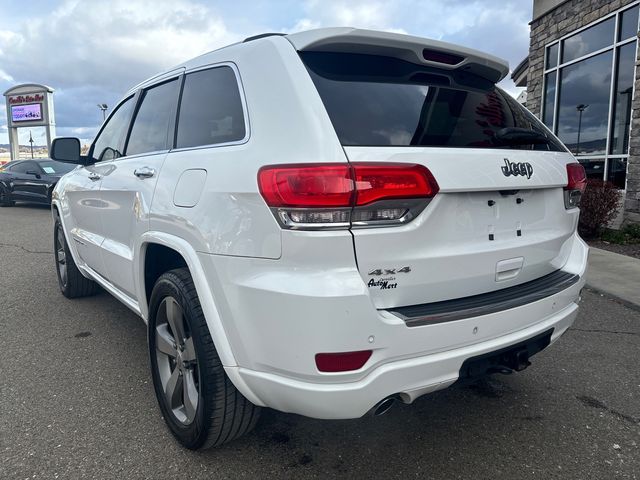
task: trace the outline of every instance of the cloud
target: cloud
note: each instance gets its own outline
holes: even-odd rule
[[[0,61],[13,77],[22,80],[38,75],[44,77],[44,82],[62,88],[90,85],[102,86],[110,90],[123,91],[159,70],[165,69],[186,59],[239,39],[227,30],[223,21],[206,7],[188,0],[175,0],[171,2],[117,0],[106,2],[82,2],[75,0],[66,0],[49,15],[25,20],[18,32],[0,31]]]
[[[459,43],[505,57],[515,66],[527,53],[529,37],[528,21],[531,15],[530,4],[524,10],[522,0],[367,0],[284,0],[274,1],[254,0],[250,5],[234,0],[223,0],[207,3],[203,0],[113,0],[108,1],[64,0],[56,2],[44,2],[37,8],[24,9],[22,4],[6,5],[0,18],[0,89],[5,89],[15,83],[34,82],[51,85],[55,91],[57,134],[94,136],[103,117],[95,104],[106,103],[112,108],[128,89],[146,78],[185,60],[263,31],[291,32],[329,26],[351,26],[405,33]],[[513,95],[519,93],[510,81],[504,84]],[[0,137],[0,143],[7,141],[4,132]],[[0,115],[0,124],[6,122],[5,115]]]
[[[108,2],[91,2],[75,0],[65,0],[50,12],[45,12],[39,17],[30,16],[17,24],[12,24],[13,32],[0,23],[0,85],[5,82],[35,82],[50,85],[56,89],[55,100],[58,134],[81,130],[93,136],[102,120],[102,116],[95,104],[104,102],[112,107],[129,88],[152,75],[190,58],[238,40],[239,36],[228,31],[223,20],[206,6],[189,0],[174,0],[170,2],[113,0]]]

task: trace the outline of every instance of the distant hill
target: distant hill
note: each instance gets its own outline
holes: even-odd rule
[[[38,145],[34,144],[33,147],[34,149],[41,148],[47,148],[47,146],[45,145]],[[10,149],[10,144],[0,144],[0,148],[9,149]],[[21,147],[25,147],[30,148],[30,146],[28,143],[25,145],[21,145]]]

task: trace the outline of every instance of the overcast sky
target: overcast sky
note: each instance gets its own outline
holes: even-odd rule
[[[58,136],[77,136],[88,141],[94,136],[103,118],[96,104],[105,103],[112,107],[129,88],[153,74],[197,55],[262,32],[289,32],[329,26],[350,26],[402,32],[460,44],[482,50],[503,58],[514,68],[528,53],[532,1],[526,0],[225,0],[218,1],[188,0],[34,0],[26,1],[0,0],[0,93],[19,83],[41,83],[53,87]],[[0,103],[0,144],[8,143],[5,105],[3,97]],[[503,85],[513,95],[520,91],[508,79]],[[42,129],[34,134],[37,145],[45,143]],[[21,145],[28,139],[29,131],[21,128]]]

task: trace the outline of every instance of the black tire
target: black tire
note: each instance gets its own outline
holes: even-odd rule
[[[0,207],[10,207],[15,205],[15,201],[12,201],[10,195],[7,191],[3,185],[0,185]]]
[[[257,423],[261,408],[254,405],[239,392],[227,376],[215,348],[188,268],[180,268],[164,273],[157,281],[151,294],[148,328],[148,340],[150,363],[156,397],[168,428],[181,445],[192,450],[205,449],[231,441],[251,431]],[[191,420],[187,408],[186,392],[187,376],[197,388],[197,408],[191,403]],[[183,335],[174,336],[169,311],[176,305],[180,307],[179,316],[181,320]],[[162,384],[168,385],[176,373],[180,375],[179,386],[174,383],[173,394],[169,400]],[[157,345],[168,338],[174,349],[170,355],[157,350]],[[184,362],[190,347],[194,349],[195,364],[185,367]],[[176,339],[181,336],[183,340],[179,343]],[[180,355],[172,357],[179,349]],[[180,361],[183,366],[178,373]]]
[[[95,282],[83,276],[76,266],[68,246],[62,225],[56,214],[54,224],[54,257],[57,277],[59,286],[63,295],[69,299],[89,296],[97,293],[101,289]]]

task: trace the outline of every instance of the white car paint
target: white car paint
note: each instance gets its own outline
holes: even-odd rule
[[[189,61],[172,72],[189,72],[218,65],[231,66],[238,77],[246,123],[246,138],[230,144],[172,150],[116,159],[77,169],[60,179],[53,196],[75,262],[83,274],[96,281],[147,321],[148,303],[144,274],[145,254],[150,243],[171,247],[183,257],[191,273],[210,331],[225,369],[234,384],[252,403],[319,418],[352,418],[362,416],[384,397],[397,394],[406,402],[454,383],[464,359],[518,343],[553,327],[553,342],[573,323],[586,268],[587,246],[576,234],[578,209],[564,209],[562,187],[567,184],[566,164],[576,162],[569,153],[487,149],[412,147],[343,147],[320,97],[296,49],[372,52],[398,49],[415,61],[423,47],[437,48],[467,56],[463,66],[497,79],[509,70],[504,62],[475,51],[415,37],[350,29],[330,29],[268,37],[218,50]],[[317,231],[282,229],[260,194],[256,179],[261,166],[277,164],[344,164],[349,161],[417,163],[430,168],[441,190],[412,222],[392,227]],[[559,293],[525,305],[477,317],[410,328],[389,308],[470,296],[527,282],[558,269],[580,276],[580,281]],[[340,373],[319,372],[314,361],[315,353],[353,351],[373,349],[372,358],[359,370]],[[368,288],[372,269],[412,267],[392,291]],[[537,175],[505,178],[499,170],[505,159],[530,162]],[[512,196],[501,196],[498,190],[520,189],[524,203],[516,205]],[[164,74],[137,85],[125,97],[171,76]],[[144,166],[155,171],[153,176],[141,179],[133,173]],[[485,241],[488,234],[496,235],[493,243]]]

